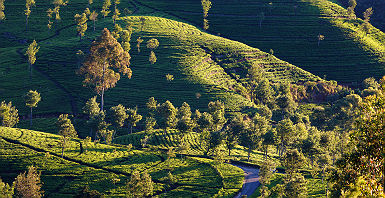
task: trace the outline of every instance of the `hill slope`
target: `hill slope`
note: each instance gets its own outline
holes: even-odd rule
[[[252,0],[241,1],[233,0],[228,1],[212,0],[212,8],[209,12],[210,31],[221,34],[222,36],[230,38],[260,49],[266,51],[273,49],[276,56],[315,74],[321,76],[326,75],[327,79],[336,80],[342,82],[360,82],[365,78],[373,76],[377,78],[382,77],[385,73],[384,54],[385,50],[384,45],[385,34],[370,25],[370,31],[367,35],[362,29],[363,20],[349,20],[345,18],[347,11],[338,5],[326,0],[297,0],[293,1],[269,0],[256,1]],[[133,0],[139,5],[163,11],[191,22],[199,26],[202,22],[202,9],[200,3],[192,0],[173,1],[165,0],[147,0],[139,1]],[[318,34],[324,35],[324,39],[320,43],[318,47]],[[261,13],[265,14],[260,26]]]
[[[244,108],[254,106],[249,100],[238,93],[242,87],[241,82],[245,75],[245,69],[253,65],[264,67],[270,80],[274,82],[285,80],[293,82],[308,81],[319,81],[319,78],[292,65],[280,60],[261,51],[238,42],[225,39],[202,32],[198,29],[188,24],[162,18],[146,17],[145,28],[141,32],[138,25],[140,17],[122,18],[118,21],[124,28],[126,19],[134,23],[134,32],[131,42],[131,67],[133,71],[132,79],[121,79],[116,87],[106,92],[105,97],[107,107],[120,103],[126,106],[143,108],[148,98],[153,96],[161,102],[170,99],[177,107],[185,101],[195,108],[206,109],[208,101],[219,99],[224,101],[228,111],[238,111]],[[4,76],[0,82],[2,86],[0,100],[12,100],[22,115],[28,113],[21,96],[30,89],[35,89],[42,92],[42,100],[35,113],[78,113],[86,100],[96,94],[91,90],[82,86],[82,78],[75,74],[80,62],[76,55],[77,50],[87,52],[92,40],[98,36],[102,28],[107,27],[112,31],[113,25],[110,16],[104,19],[100,17],[96,24],[97,31],[93,32],[91,26],[93,22],[89,22],[89,29],[81,42],[75,35],[76,33],[72,18],[75,13],[80,13],[88,4],[78,1],[72,1],[65,7],[61,8],[61,21],[55,21],[52,31],[47,29],[45,11],[53,6],[48,3],[38,2],[29,19],[29,30],[24,34],[24,18],[19,14],[23,10],[24,2],[19,0],[5,3],[7,20],[0,24],[1,46],[1,71]],[[26,61],[23,55],[27,46],[33,39],[37,40],[40,47],[34,69],[31,83],[29,80]],[[157,38],[160,42],[160,47],[155,50],[158,60],[153,66],[148,61],[149,52],[142,43],[140,55],[136,51],[135,47],[136,39],[140,36],[145,39],[145,43],[149,38]],[[118,6],[122,9],[126,7],[135,10],[132,4],[126,2]],[[100,2],[91,5],[91,10],[99,10],[101,6]],[[175,77],[171,83],[165,79],[165,74],[171,74]],[[142,14],[152,11],[147,9],[142,9],[135,14]],[[201,95],[200,99],[195,98],[197,93]],[[154,13],[154,15],[167,15],[163,13]]]
[[[224,164],[215,164],[211,160],[195,158],[188,158],[184,160],[173,158],[166,160],[164,155],[158,152],[135,150],[120,146],[111,146],[92,142],[90,146],[82,146],[89,151],[81,152],[78,139],[71,140],[65,152],[64,159],[60,159],[61,151],[59,144],[59,136],[40,132],[19,129],[0,127],[0,176],[10,183],[19,173],[24,171],[30,165],[37,166],[42,172],[42,179],[44,183],[44,189],[48,197],[73,197],[76,192],[86,185],[103,193],[110,197],[121,197],[126,195],[126,182],[133,170],[146,171],[151,175],[155,183],[154,192],[162,197],[167,197],[175,195],[193,197],[232,196],[241,188],[243,179],[243,171],[236,167]],[[167,185],[166,178],[169,171],[178,179],[175,185]],[[113,177],[121,180],[116,184],[112,183]]]

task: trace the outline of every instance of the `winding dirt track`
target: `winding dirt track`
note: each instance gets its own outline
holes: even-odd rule
[[[236,195],[235,198],[241,198],[243,194],[244,195],[247,195],[247,197],[251,196],[260,184],[259,179],[258,172],[259,174],[259,169],[246,166],[231,164],[233,165],[240,168],[244,171],[245,177],[243,185],[241,192]]]

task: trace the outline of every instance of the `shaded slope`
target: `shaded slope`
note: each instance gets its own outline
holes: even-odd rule
[[[356,36],[366,39],[370,39],[377,45],[383,45],[385,34],[373,28],[369,37],[359,31],[362,21],[351,21],[341,18],[337,19],[333,16],[344,17],[346,10],[337,5],[325,0],[307,0],[285,1],[277,0],[267,1],[255,1],[251,0],[241,1],[233,0],[227,1],[213,0],[213,5],[209,13],[210,31],[219,33],[223,36],[242,42],[265,51],[272,49],[278,57],[322,77],[326,74],[326,78],[344,82],[360,81],[369,76],[381,77],[385,73],[383,60],[377,60],[384,55],[376,52],[377,47],[361,41]],[[201,6],[199,2],[188,0],[176,1],[156,0],[142,0],[140,4],[165,11],[198,25],[202,23]],[[318,44],[317,34],[325,35],[325,39]],[[263,11],[265,16],[259,28],[260,15]],[[337,23],[346,23],[344,27]]]

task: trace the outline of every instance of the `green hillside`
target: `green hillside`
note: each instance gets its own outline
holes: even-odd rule
[[[139,30],[139,17],[122,17],[117,21],[122,27],[126,27],[126,19],[135,25],[131,41],[131,67],[133,71],[132,79],[122,78],[115,88],[107,91],[105,96],[107,107],[120,103],[129,107],[139,106],[140,111],[149,97],[153,96],[160,101],[170,100],[178,106],[185,101],[195,108],[205,109],[209,100],[222,99],[229,111],[237,111],[245,107],[253,106],[252,102],[238,93],[243,89],[241,83],[245,76],[245,69],[257,65],[265,68],[268,78],[273,82],[288,80],[292,82],[317,81],[321,79],[288,63],[280,60],[259,50],[240,43],[202,32],[191,25],[163,18],[147,17],[143,31]],[[80,67],[76,51],[81,50],[87,52],[92,40],[98,36],[103,27],[108,27],[112,32],[113,26],[110,17],[105,18],[99,17],[96,23],[96,32],[92,32],[92,21],[88,22],[88,29],[83,40],[79,41],[73,22],[73,15],[83,11],[87,4],[75,1],[69,2],[67,6],[61,8],[61,16],[62,20],[54,22],[53,29],[49,30],[46,26],[48,18],[44,12],[53,5],[39,1],[32,11],[27,32],[25,32],[25,18],[21,15],[24,5],[23,1],[18,0],[13,2],[5,2],[7,20],[0,24],[1,46],[0,72],[4,77],[0,79],[1,89],[0,100],[12,101],[23,115],[27,113],[22,97],[29,89],[38,90],[43,97],[36,110],[36,115],[41,114],[49,115],[53,113],[78,113],[86,100],[96,94],[90,89],[82,86],[82,78],[74,73]],[[32,81],[29,80],[28,65],[24,55],[27,46],[33,39],[37,40],[40,47],[33,70]],[[152,66],[148,61],[149,50],[145,48],[145,42],[150,38],[157,38],[160,42],[160,47],[155,50],[158,61]],[[133,14],[145,14],[152,11],[148,9],[138,8],[127,2],[123,2],[119,7],[138,11]],[[141,47],[141,54],[137,52],[135,45],[139,35],[145,40]],[[91,10],[100,10],[101,3],[97,2],[91,5]],[[166,73],[174,75],[174,81],[168,82],[165,77]],[[153,14],[173,18],[163,13]],[[196,96],[198,92],[201,96],[198,100]]]
[[[20,172],[24,172],[29,165],[37,166],[42,173],[45,193],[48,197],[71,197],[86,185],[103,193],[110,197],[121,197],[126,195],[126,183],[131,173],[135,170],[142,172],[147,171],[152,177],[155,184],[154,188],[155,194],[164,197],[173,196],[176,192],[178,196],[185,195],[189,197],[207,197],[218,196],[231,197],[241,188],[243,179],[243,171],[231,165],[213,163],[212,160],[193,158],[183,160],[176,158],[167,159],[165,155],[158,152],[152,152],[148,150],[136,150],[121,146],[112,146],[96,143],[83,148],[89,150],[81,154],[78,139],[71,140],[64,154],[65,158],[60,158],[61,150],[59,146],[59,136],[40,132],[12,128],[0,127],[0,173],[6,182],[11,182]],[[175,185],[169,186],[165,180],[169,171],[178,179]],[[121,179],[115,184],[111,183],[114,178]]]
[[[362,28],[363,20],[350,20],[345,18],[346,10],[338,5],[326,0],[297,0],[293,1],[267,0],[256,1],[252,0],[241,1],[233,0],[227,1],[213,0],[211,9],[208,18],[210,25],[209,30],[222,36],[233,39],[265,51],[273,49],[276,56],[317,75],[341,82],[360,82],[365,78],[373,76],[379,78],[385,74],[384,65],[384,42],[385,34],[374,27],[370,26],[370,32],[366,33]],[[199,2],[188,0],[175,1],[165,0],[144,0],[135,2],[140,5],[163,11],[191,22],[199,27],[202,23],[202,9]],[[318,34],[324,35],[324,39],[320,43],[318,47]],[[262,11],[264,15],[260,28],[259,24]]]

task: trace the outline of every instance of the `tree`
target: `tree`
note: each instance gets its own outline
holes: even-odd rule
[[[276,127],[277,135],[280,141],[280,144],[279,155],[282,156],[287,146],[288,146],[292,139],[292,137],[294,133],[294,127],[292,121],[289,119],[286,119],[279,121]]]
[[[166,74],[166,76],[165,76],[167,81],[170,82],[174,80],[174,76],[170,74]],[[152,60],[151,55],[150,57],[150,63]],[[155,58],[155,63],[156,61],[156,56]]]
[[[4,1],[6,0],[0,0],[0,21],[1,21],[5,19],[5,15],[4,10],[5,10]]]
[[[206,31],[209,27],[208,21],[207,19],[208,15],[208,11],[210,10],[212,4],[210,0],[201,0],[201,3],[203,11],[203,27]]]
[[[285,197],[296,198],[302,198],[306,197],[307,193],[306,183],[307,183],[305,179],[302,174],[298,173],[294,173],[293,176],[289,178],[287,177],[285,181],[285,187],[284,191]]]
[[[65,1],[65,2],[62,0],[54,0],[52,3],[54,6],[53,12],[55,13],[55,20],[61,20],[60,13],[59,13],[61,5],[62,6],[66,6],[68,2],[69,1]]]
[[[197,121],[198,126],[199,124],[199,129],[201,132],[206,131],[211,131],[213,127],[213,121],[214,123],[212,115],[206,112],[203,112]]]
[[[30,80],[32,76],[32,65],[35,63],[36,59],[36,54],[39,50],[41,48],[37,46],[37,42],[34,40],[29,46],[25,54],[26,55],[28,56],[28,60],[30,72]]]
[[[105,28],[103,31],[101,36],[97,38],[97,40],[93,42],[90,49],[90,53],[83,64],[83,66],[78,70],[78,74],[83,75],[85,78],[83,82],[85,87],[87,85],[95,86],[95,91],[99,94],[101,94],[101,110],[103,110],[104,104],[104,94],[105,90],[115,87],[116,83],[120,80],[120,73],[123,75],[127,75],[128,78],[131,78],[132,72],[129,67],[130,63],[130,56],[121,46],[114,37],[110,34],[109,30]]]
[[[150,63],[153,64],[155,63],[157,59],[155,54],[154,51],[159,45],[159,41],[157,39],[154,38],[150,39],[147,43],[147,48],[151,50],[149,58]]]
[[[213,101],[209,102],[208,107],[208,111],[212,116],[213,120],[213,124],[214,130],[221,130],[226,122],[227,121],[225,117],[224,118],[225,112],[225,107],[223,103],[220,101],[218,100],[214,102]]]
[[[177,115],[177,110],[171,102],[167,100],[166,102],[165,102],[157,108],[157,109],[159,113],[162,117],[161,123],[164,128],[173,128],[176,126],[177,122],[176,113]]]
[[[38,107],[37,106],[37,104],[41,101],[41,97],[39,92],[30,90],[24,97],[25,102],[27,107],[31,108],[30,109],[30,125],[32,128],[32,108]]]
[[[114,13],[112,17],[114,25],[115,23],[116,25],[116,20],[117,20],[121,13],[120,13],[119,9],[115,8]]]
[[[258,174],[259,174],[260,178],[259,180],[262,185],[262,186],[266,186],[266,185],[270,184],[270,179],[272,178],[274,169],[275,169],[275,165],[272,161],[268,160],[267,160],[263,162]]]
[[[354,10],[357,5],[357,4],[356,0],[349,0],[348,5],[350,6],[346,9],[348,10],[349,18],[355,18],[355,14]]]
[[[99,103],[96,102],[97,96],[94,96],[87,101],[85,105],[82,109],[83,113],[87,115],[88,116],[88,120],[87,123],[89,124],[90,132],[90,137],[92,137],[92,133],[94,128],[96,132],[97,125],[96,127],[96,120],[95,122],[96,117],[100,112]]]
[[[153,186],[154,184],[152,180],[150,175],[146,172],[144,172],[141,176],[139,172],[135,170],[131,175],[131,177],[127,184],[128,197],[138,198],[143,197],[147,197],[152,195],[153,193]]]
[[[27,32],[28,23],[28,19],[31,13],[31,7],[34,6],[35,6],[35,1],[33,0],[26,0],[26,5],[25,3],[26,10],[23,11],[25,11],[26,19],[26,30]]]
[[[241,133],[243,133],[246,129],[247,128],[246,123],[244,120],[245,115],[239,114],[232,118],[232,119],[229,124],[229,126],[224,132],[224,143],[228,151],[228,155],[231,156],[231,150],[238,144],[238,140]]]
[[[137,46],[136,44],[137,48],[139,54],[140,52],[140,46],[143,41],[144,40],[140,38],[142,37],[138,37],[137,42]]]
[[[185,134],[187,132],[191,132],[195,126],[195,125],[192,119],[190,118],[192,117],[185,116],[181,117],[177,122],[176,127],[182,134]]]
[[[61,114],[57,120],[56,124],[57,126],[58,134],[61,135],[61,139],[62,155],[62,159],[64,155],[64,151],[68,143],[68,140],[72,139],[70,138],[75,138],[77,137],[77,133],[71,121],[68,117],[68,114]]]
[[[113,125],[117,128],[119,128],[123,127],[126,120],[129,116],[126,112],[126,108],[123,105],[119,104],[119,105],[111,107],[109,110],[108,115],[109,113],[109,119]]]
[[[318,40],[318,47],[320,45],[320,41],[324,40],[324,35],[318,34],[317,38]]]
[[[122,44],[121,44],[123,48],[126,52],[129,52],[131,48],[130,42],[132,33],[132,28],[127,29],[129,30],[123,30],[121,33]]]
[[[42,185],[40,177],[41,175],[34,166],[29,166],[28,169],[28,173],[25,172],[18,175],[13,184],[15,192],[14,194],[16,197],[27,198],[38,198],[43,197],[44,193],[45,192],[41,190]]]
[[[268,79],[264,78],[262,79],[261,79],[259,83],[258,82],[254,92],[255,98],[261,103],[269,106],[273,106],[274,100],[273,94],[274,92],[272,88]]]
[[[90,14],[89,19],[93,21],[93,31],[95,31],[95,25],[98,15],[99,14],[95,11],[94,11]]]
[[[52,15],[54,12],[50,7],[46,12],[47,12],[47,15],[49,19],[48,20],[48,24],[47,25],[48,29],[51,29],[52,27],[53,22],[51,21]]]
[[[127,110],[127,114],[128,116],[127,121],[130,125],[131,131],[130,129],[130,133],[132,133],[132,130],[133,126],[136,126],[136,123],[140,121],[142,118],[142,116],[141,115],[137,113],[137,106],[135,109],[131,109],[131,108]]]
[[[3,198],[12,198],[12,197],[14,193],[14,187],[9,185],[9,184],[3,182],[1,178],[0,179],[0,197]]]
[[[261,142],[262,136],[266,133],[268,125],[268,121],[263,117],[257,114],[253,117],[253,118],[248,127],[244,132],[242,135],[242,139],[244,143],[248,149],[248,161],[249,161],[252,150],[256,149],[256,148],[259,144]]]
[[[103,17],[105,18],[110,13],[109,8],[111,5],[111,1],[109,0],[104,0],[101,13],[102,13]]]
[[[158,104],[157,103],[157,102],[154,97],[150,97],[148,100],[148,102],[146,104],[147,109],[150,116],[154,117],[157,111]]]
[[[334,188],[340,193],[344,191],[347,193],[356,190],[352,187],[357,187],[356,191],[358,191],[359,195],[365,197],[381,197],[385,195],[385,149],[383,145],[385,145],[385,126],[384,122],[385,118],[384,114],[385,106],[385,97],[383,94],[384,90],[382,87],[381,90],[382,94],[367,96],[361,104],[358,111],[359,115],[354,130],[350,134],[353,147],[352,151],[348,152],[341,160],[337,161],[337,169],[332,178],[334,184]],[[381,83],[381,87],[385,86],[382,78]]]
[[[177,118],[182,119],[180,118],[186,117],[191,118],[192,113],[191,110],[191,109],[188,103],[187,102],[183,102],[182,106],[177,110]]]
[[[372,7],[371,7],[367,9],[366,9],[364,13],[363,14],[364,20],[365,22],[369,22],[370,20],[371,15],[372,17],[373,11]]]
[[[3,101],[2,101],[0,105],[0,122],[1,126],[9,127],[13,127],[14,126],[19,122],[18,110],[13,106],[12,107],[12,103],[10,101],[8,104]]]
[[[268,157],[268,153],[269,147],[270,145],[274,145],[275,143],[275,135],[273,131],[274,130],[270,130],[264,134],[262,138],[263,138],[263,143],[262,141],[263,148],[265,155],[265,156],[266,161]]]
[[[81,15],[77,14],[74,17],[74,19],[77,24],[77,29],[78,35],[80,39],[81,40],[84,35],[85,31],[86,33],[87,27],[87,21],[88,19],[86,13],[82,13]]]
[[[158,46],[159,48],[159,41],[157,39],[154,38],[150,39],[147,43],[147,47],[148,49],[153,50],[157,48]]]
[[[157,60],[157,58],[154,52],[152,51],[151,50],[149,58],[149,62],[152,64],[155,64]]]
[[[296,149],[292,149],[287,151],[281,160],[281,164],[286,168],[286,172],[290,177],[293,176],[294,173],[298,172],[299,168],[300,168],[305,164],[306,160],[302,153],[301,153]]]
[[[113,130],[109,130],[108,128],[111,124],[106,122],[105,119],[105,111],[100,111],[97,115],[95,119],[96,128],[97,128],[96,134],[97,134],[99,138],[103,138],[106,143],[106,144],[110,144],[112,140],[113,134],[116,132]]]
[[[207,154],[211,152],[210,151],[213,153],[222,142],[222,138],[220,133],[218,132],[211,132],[207,130],[205,130],[201,132],[200,136],[201,148],[203,148],[204,155],[209,155]]]
[[[156,124],[156,119],[152,117],[146,117],[145,124],[145,131],[148,132],[149,132],[154,129],[154,128]]]

